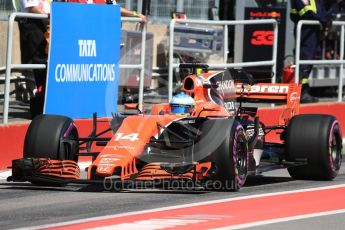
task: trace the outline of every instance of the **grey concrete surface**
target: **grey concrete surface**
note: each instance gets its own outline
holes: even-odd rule
[[[93,186],[86,186],[76,185],[64,187],[35,187],[28,183],[9,183],[4,180],[0,181],[0,229],[4,229],[24,227],[43,225],[105,215],[119,214],[127,212],[143,210],[197,202],[207,201],[219,199],[284,191],[340,184],[344,184],[345,180],[345,166],[340,170],[340,175],[333,181],[297,181],[290,178],[286,170],[278,170],[267,173],[265,177],[249,178],[245,186],[238,192],[189,191],[149,189],[126,190],[121,192],[113,192],[101,191],[97,188]],[[325,229],[316,227],[312,230],[321,230]],[[301,226],[293,229],[300,229],[305,228]]]
[[[305,229],[322,230],[328,229],[331,230],[344,230],[345,228],[345,213],[340,213],[342,214],[336,214],[332,215],[322,216],[291,221],[282,222],[280,223],[270,224],[248,228],[243,228],[243,230],[276,230],[274,229],[285,230]]]

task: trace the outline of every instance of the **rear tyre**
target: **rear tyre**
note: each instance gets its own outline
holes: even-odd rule
[[[331,180],[336,177],[340,168],[342,161],[342,136],[339,124],[335,117],[329,115],[307,114],[293,117],[286,131],[286,151],[288,160],[295,161],[307,159],[307,164],[295,167],[288,168],[288,171],[291,176],[296,179],[323,180]]]
[[[216,184],[221,185],[222,190],[226,190],[235,191],[239,190],[241,186],[243,186],[247,178],[249,157],[248,151],[247,140],[245,136],[245,131],[240,123],[231,119],[215,119],[213,120],[208,120],[203,123],[201,127],[201,132],[207,134],[200,141],[208,145],[203,147],[203,151],[207,151],[212,152],[208,158],[205,159],[214,163],[216,168],[216,172],[214,178],[218,183]],[[213,151],[209,148],[213,146]]]

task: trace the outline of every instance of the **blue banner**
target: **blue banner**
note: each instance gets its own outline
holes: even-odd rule
[[[94,111],[101,117],[110,116],[111,112],[117,112],[118,79],[119,75],[120,47],[121,23],[120,9],[119,5],[94,4],[58,3],[53,1],[51,12],[51,34],[48,67],[48,75],[44,113],[65,115],[74,118],[91,118]]]

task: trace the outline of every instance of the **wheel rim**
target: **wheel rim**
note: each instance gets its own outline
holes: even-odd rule
[[[339,170],[342,160],[342,152],[341,139],[338,132],[333,132],[332,135],[329,145],[329,155],[330,161],[332,168],[333,171],[335,171]]]
[[[236,168],[235,166],[236,173],[240,179],[241,181],[245,179],[247,175],[247,153],[244,146],[243,139],[242,141],[241,139],[237,141],[236,146]]]

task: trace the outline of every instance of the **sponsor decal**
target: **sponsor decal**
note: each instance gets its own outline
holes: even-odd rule
[[[294,102],[300,99],[300,98],[297,92],[293,92],[292,94],[291,92],[290,98],[290,102]]]
[[[235,98],[236,88],[235,83],[232,77],[232,76],[228,70],[220,72],[213,76],[213,78],[215,81],[218,87],[217,88],[218,93],[220,96],[219,98],[215,98],[218,96],[213,93],[215,92],[211,92],[210,91],[211,95],[212,100],[213,98],[218,105],[217,100],[221,100],[225,102],[229,101],[229,99],[232,100]],[[231,106],[230,103],[229,106]]]
[[[101,157],[104,158],[109,158],[110,156],[110,158],[114,157],[119,158],[123,158],[124,156],[116,154],[102,154]],[[107,146],[104,148],[111,148],[114,146]]]
[[[289,86],[285,85],[281,86],[282,85],[252,85],[249,90],[245,88],[244,91],[244,92],[251,93],[272,93],[287,94],[289,91]],[[242,91],[242,84],[238,84],[236,85],[237,89],[236,92],[241,93]]]
[[[117,158],[103,158],[100,160],[100,164],[104,165],[105,164],[112,164],[121,159]]]
[[[203,81],[205,80],[203,75],[199,75],[195,80],[195,83],[197,87],[201,87],[203,85]]]
[[[202,84],[205,85],[211,85],[211,84],[210,80],[206,79],[204,80],[203,80]]]
[[[97,171],[100,172],[106,172],[110,170],[113,166],[112,164],[99,164],[97,167]]]
[[[117,150],[133,150],[136,149],[132,146],[106,146],[105,148]]]
[[[281,17],[281,13],[276,11],[268,12],[262,12],[258,11],[260,12],[250,12],[250,17],[255,18],[279,18]]]
[[[120,21],[120,5],[109,6],[101,4],[73,4],[52,2],[51,21],[51,37],[47,75],[46,94],[44,113],[63,115],[73,118],[90,118],[96,110],[99,117],[107,117],[112,113],[117,111],[117,104],[116,100],[118,93],[119,63],[120,57],[120,34],[121,28]],[[110,21],[114,22],[111,27],[103,26],[98,25],[105,25]]]
[[[228,110],[235,110],[236,109],[235,106],[235,102],[231,101],[227,102],[224,102],[224,107]]]
[[[246,130],[246,134],[248,137],[252,137],[255,133],[255,129],[253,128],[249,128]],[[261,136],[264,136],[264,132],[262,128],[260,126],[259,130],[259,134],[257,135]]]
[[[219,90],[233,90],[235,89],[235,85],[233,80],[226,80],[222,81],[217,81],[218,89]]]
[[[103,82],[111,81],[115,81],[115,69],[116,63],[106,64],[98,64],[94,63],[86,64],[72,64],[70,63],[66,64],[62,64],[60,63],[55,66],[54,76],[57,83],[74,82],[96,82],[105,81]],[[97,57],[97,46],[96,40],[91,40],[79,39],[74,43],[77,48],[80,58],[89,57]]]

